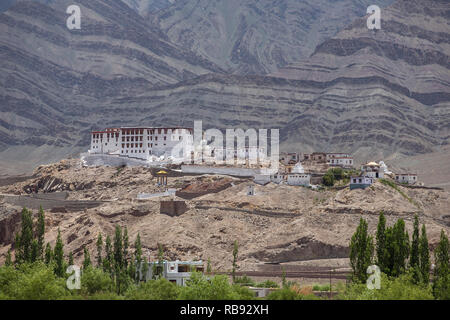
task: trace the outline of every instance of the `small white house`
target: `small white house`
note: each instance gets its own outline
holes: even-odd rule
[[[418,181],[417,176],[417,174],[407,173],[403,173],[401,174],[395,174],[395,178],[396,182],[401,183],[410,184],[414,184]]]
[[[357,189],[364,189],[371,185],[375,180],[375,178],[367,176],[355,176],[357,177],[352,176],[350,179],[350,190]]]

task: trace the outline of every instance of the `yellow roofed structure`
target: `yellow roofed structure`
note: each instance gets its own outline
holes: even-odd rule
[[[156,173],[159,175],[167,174],[167,172],[163,170],[160,171]]]
[[[376,164],[378,163],[372,161],[372,162],[367,163],[366,166],[379,166],[379,164]]]

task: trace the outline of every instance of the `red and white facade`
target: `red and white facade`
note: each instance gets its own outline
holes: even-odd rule
[[[352,167],[354,163],[353,161],[353,157],[349,154],[343,153],[327,153],[326,155],[327,163],[328,165],[333,166],[337,166],[345,168]]]
[[[173,156],[173,150],[180,150],[179,158],[181,158],[186,150],[193,150],[193,129],[181,127],[166,127],[162,128],[150,127],[124,127],[120,128],[108,128],[103,131],[91,131],[91,145],[89,153],[98,154],[108,154],[140,159],[144,160],[148,160],[153,157],[159,157],[164,156],[166,157]]]

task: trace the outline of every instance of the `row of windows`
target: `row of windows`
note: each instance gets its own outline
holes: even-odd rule
[[[144,134],[144,129],[125,129],[121,131],[123,132],[122,133],[126,135],[140,135]],[[151,129],[147,129],[147,134],[155,134],[157,131],[157,134],[161,134],[162,133],[166,134],[169,132],[169,129]],[[170,129],[171,132],[174,133],[181,133],[183,129],[178,129],[172,130]]]
[[[123,147],[124,149],[126,144],[126,148],[141,148],[143,147],[143,143],[125,143],[127,144],[122,143],[122,149]],[[148,143],[148,147],[151,148],[153,147],[153,143]],[[156,146],[158,146],[157,142],[155,145]],[[165,142],[163,145],[166,146]]]

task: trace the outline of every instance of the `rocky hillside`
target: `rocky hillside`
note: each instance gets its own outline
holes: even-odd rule
[[[255,196],[247,196],[249,180],[220,176],[169,176],[168,187],[193,191],[205,191],[203,186],[207,184],[209,193],[188,200],[174,196],[137,200],[137,194],[159,192],[152,170],[145,168],[82,168],[79,162],[72,160],[37,168],[33,178],[0,188],[0,194],[14,193],[23,195],[0,196],[0,264],[14,237],[14,232],[18,227],[20,211],[23,205],[33,208],[34,213],[42,203],[46,212],[46,240],[54,245],[58,228],[62,233],[66,254],[72,251],[77,262],[82,262],[83,248],[86,244],[94,257],[97,233],[113,235],[115,225],[127,226],[131,244],[139,231],[146,256],[155,259],[157,254],[157,243],[162,243],[168,259],[211,259],[214,270],[226,271],[231,268],[233,244],[236,239],[239,243],[239,265],[241,271],[258,270],[266,263],[310,264],[314,266],[323,265],[342,267],[348,266],[348,248],[350,239],[362,217],[368,220],[370,232],[375,233],[379,211],[384,210],[389,226],[402,217],[411,236],[414,214],[418,212],[421,223],[425,223],[431,248],[436,245],[441,229],[450,232],[450,218],[448,211],[450,196],[446,191],[400,187],[405,196],[394,189],[378,182],[366,190],[330,189],[323,191],[315,191],[302,187],[271,184],[264,186],[255,185]],[[187,211],[177,217],[160,213],[160,200],[185,200]],[[30,186],[38,187],[39,193],[30,198],[24,197]],[[234,182],[223,190],[223,183]]]
[[[3,158],[6,168],[15,166],[14,159],[20,160],[25,153],[28,157],[29,166],[44,161],[60,159],[70,153],[79,151],[86,146],[86,138],[90,129],[103,126],[102,120],[91,118],[91,111],[99,112],[98,103],[107,103],[112,99],[134,96],[155,85],[175,83],[202,74],[221,70],[213,64],[170,42],[160,30],[120,1],[82,0],[77,2],[82,8],[82,30],[68,30],[66,26],[67,15],[65,11],[71,1],[60,1],[47,5],[32,1],[20,1],[0,16],[0,115],[0,152],[8,148]]]
[[[238,74],[263,74],[274,71],[283,66],[309,56],[318,44],[334,35],[355,18],[364,16],[367,8],[373,1],[362,1],[346,0],[342,1],[326,0],[275,0],[186,0],[177,2],[168,8],[156,13],[156,20],[171,40],[204,56],[224,68]],[[382,0],[375,3],[382,7],[389,4],[394,0]]]

